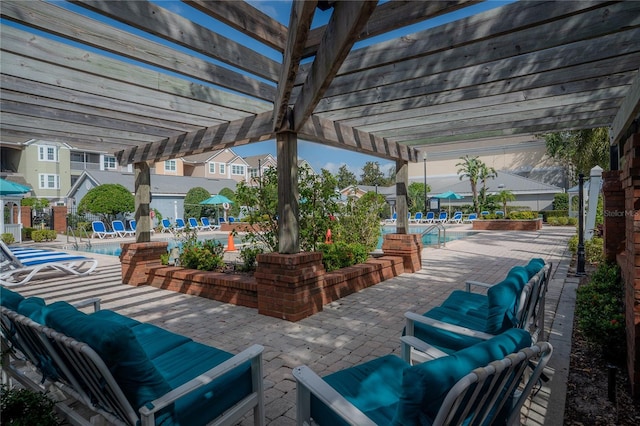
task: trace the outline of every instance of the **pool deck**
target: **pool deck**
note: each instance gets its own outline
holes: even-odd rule
[[[258,314],[256,310],[146,286],[134,287],[122,284],[119,260],[116,256],[95,255],[101,264],[90,277],[51,277],[14,290],[26,296],[41,296],[49,303],[60,300],[75,302],[91,297],[101,297],[102,309],[110,309],[144,322],[148,322],[235,354],[256,342],[264,346],[264,376],[267,425],[282,426],[295,424],[295,382],[291,374],[293,367],[305,364],[322,376],[391,353],[400,354],[400,337],[404,324],[403,314],[408,311],[422,313],[441,303],[453,289],[463,289],[466,279],[496,283],[505,276],[511,267],[524,264],[536,256],[553,263],[553,273],[547,296],[545,324],[547,340],[554,346],[554,353],[545,373],[551,378],[523,410],[523,423],[529,425],[561,425],[563,421],[576,287],[579,279],[569,274],[571,256],[567,249],[567,240],[576,232],[574,227],[546,227],[536,232],[479,232],[464,239],[448,242],[444,248],[424,248],[422,269],[415,273],[406,273],[324,306],[324,311],[294,323]],[[469,230],[470,226],[455,226],[455,230]],[[241,424],[254,424],[249,416]]]

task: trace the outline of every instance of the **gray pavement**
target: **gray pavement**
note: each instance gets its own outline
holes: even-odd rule
[[[406,273],[324,306],[324,311],[296,323],[292,323],[258,314],[256,310],[145,286],[133,287],[121,283],[119,259],[115,256],[95,255],[101,266],[89,277],[52,277],[18,289],[23,295],[44,297],[49,303],[59,300],[73,302],[92,297],[101,297],[103,309],[110,309],[144,322],[149,322],[235,354],[255,342],[264,346],[265,395],[267,423],[275,426],[295,424],[295,382],[291,374],[293,367],[305,364],[322,376],[391,353],[400,354],[399,338],[404,325],[403,314],[407,311],[422,313],[441,303],[452,290],[463,288],[466,279],[496,283],[503,278],[511,267],[525,263],[534,257],[540,257],[554,265],[546,306],[546,336],[554,347],[554,353],[546,372],[551,380],[543,385],[532,400],[523,410],[523,423],[533,425],[561,425],[563,420],[575,295],[578,280],[568,275],[571,256],[567,249],[567,239],[576,232],[573,227],[545,227],[539,232],[485,232],[447,243],[445,248],[424,248],[422,270],[415,273]],[[455,230],[469,230],[469,225],[460,225]],[[253,424],[248,417],[242,424]]]

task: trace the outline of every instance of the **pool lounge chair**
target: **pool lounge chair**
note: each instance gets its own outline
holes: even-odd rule
[[[27,249],[20,247],[8,247],[0,240],[0,284],[6,287],[12,287],[21,286],[27,284],[38,274],[43,271],[50,271],[52,270],[79,276],[86,275],[94,271],[98,264],[97,260],[89,257],[51,250],[37,249]]]
[[[128,237],[135,236],[135,231],[131,230],[127,230],[122,220],[115,220],[113,221],[112,222],[112,228],[115,233],[120,237]]]
[[[203,229],[214,230],[219,230],[220,228],[220,226],[211,224],[208,218],[206,217],[201,217],[202,227]]]
[[[453,223],[458,224],[462,223],[462,212],[460,211],[456,211],[452,217],[448,220],[448,223]]]
[[[134,236],[137,228],[137,221],[135,220],[131,220],[130,222],[130,226]],[[152,227],[151,226],[150,231],[151,233],[155,233],[155,229]]]
[[[199,230],[203,230],[207,228],[199,225],[196,218],[192,217],[188,218],[188,225],[191,229],[192,228]]]
[[[347,424],[365,426],[388,424],[476,425],[483,424],[519,424],[520,410],[538,381],[554,349],[546,341],[531,345],[531,338],[524,330],[512,329],[500,335],[449,356],[412,366],[408,361],[391,354],[342,370],[321,378],[306,366],[296,367],[293,372],[297,385],[297,425],[324,425]]]
[[[447,212],[443,211],[441,213],[440,211],[438,218],[434,219],[434,222],[445,223],[447,222],[448,215]]]
[[[435,217],[435,216],[434,212],[430,211],[426,213],[426,215],[422,221],[422,223],[434,223]]]
[[[101,239],[108,237],[116,238],[117,234],[116,232],[107,230],[105,224],[101,221],[92,221],[92,228],[93,232],[91,238],[97,237]]]
[[[161,233],[167,232],[172,234],[173,232],[172,228],[171,223],[168,219],[162,219],[161,222]]]
[[[397,219],[397,214],[395,213],[393,213],[391,218],[389,218],[385,219],[385,223],[390,224],[396,223]]]
[[[186,229],[186,225],[183,218],[176,218],[175,226],[174,227],[174,231],[180,231]]]
[[[463,220],[463,223],[471,223],[476,220],[477,220],[477,215],[476,213],[472,213],[468,215],[468,217]]]
[[[416,212],[414,218],[409,220],[411,223],[422,223],[423,215],[423,213],[421,212]]]

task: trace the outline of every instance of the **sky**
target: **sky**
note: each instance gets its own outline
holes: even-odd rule
[[[335,174],[343,164],[359,178],[363,167],[368,162],[377,162],[385,176],[395,167],[395,162],[381,158],[301,140],[298,145],[298,157],[309,162],[316,172],[323,168]],[[355,48],[361,47],[440,25],[509,3],[515,0],[489,0],[440,17],[435,18],[356,43]],[[288,26],[291,2],[282,0],[247,0],[255,7],[283,24]],[[219,33],[242,43],[277,61],[282,61],[282,54],[257,43],[249,37],[218,22],[215,29]],[[151,0],[160,6],[206,26],[212,25],[211,18],[177,0]],[[265,141],[232,148],[234,152],[243,157],[270,153],[276,158],[276,141]],[[147,36],[146,34],[72,4],[58,0],[50,0],[57,4],[101,21],[107,21],[116,26],[126,27],[127,31]],[[328,23],[332,10],[323,11],[316,10],[311,28]],[[154,69],[161,72],[168,71],[138,63],[138,65]],[[32,29],[23,28],[48,37],[52,36]],[[97,49],[100,54],[113,57],[117,56]],[[2,21],[3,25],[20,25]],[[56,38],[60,41],[75,45],[67,40]],[[155,42],[168,43],[158,37]],[[203,59],[214,62],[211,58],[202,56]],[[131,61],[125,58],[118,57],[120,60]],[[194,79],[199,85],[204,83]],[[181,49],[173,44],[173,48]]]

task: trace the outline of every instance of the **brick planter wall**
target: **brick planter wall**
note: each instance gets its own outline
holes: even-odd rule
[[[394,256],[399,256],[403,258],[403,264],[404,270],[411,273],[416,272],[421,269],[422,266],[421,257],[423,245],[421,239],[421,235],[417,234],[384,234],[383,239],[382,250],[385,255]]]
[[[478,219],[473,221],[472,228],[474,230],[502,230],[525,231],[534,231],[542,229],[542,219],[522,220],[510,220],[506,219],[482,220]]]
[[[160,255],[167,253],[168,242],[147,242],[143,243],[121,243],[122,251],[119,257],[122,267],[122,283],[134,286],[146,285],[148,280],[147,274],[148,268],[161,265]]]
[[[248,275],[201,271],[171,266],[160,265],[160,254],[166,252],[167,242],[122,244],[123,250],[121,255],[123,282],[133,286],[146,285],[248,307],[257,308],[259,313],[294,322],[321,311],[323,305],[405,272],[403,257],[384,256],[370,259],[365,263],[326,273],[321,262],[322,254],[318,252],[288,255],[271,253],[258,256],[258,269],[253,276]]]
[[[68,210],[66,206],[52,206],[53,220],[53,228],[56,232],[61,233],[65,233],[67,226],[67,216]]]

